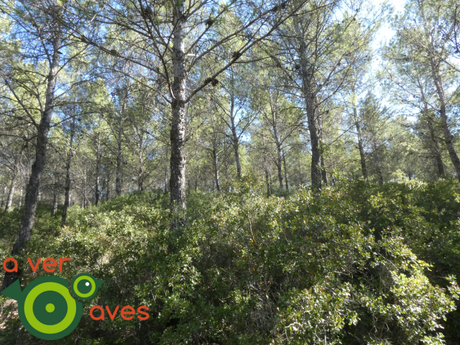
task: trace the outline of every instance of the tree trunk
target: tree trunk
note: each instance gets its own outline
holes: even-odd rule
[[[211,152],[212,158],[212,162],[214,173],[214,178],[217,191],[220,192],[219,174],[218,165],[218,159],[217,148],[215,142],[213,142],[213,149]]]
[[[52,214],[53,218],[56,215],[57,211],[58,199],[57,194],[58,196],[58,191],[57,189],[56,182],[55,180],[53,191],[53,197]]]
[[[441,119],[442,128],[444,133],[445,143],[450,156],[451,160],[456,172],[457,178],[460,182],[460,160],[457,154],[453,144],[453,137],[448,126],[448,123],[446,111],[446,104],[442,81],[441,77],[439,73],[439,65],[435,62],[433,57],[430,58],[432,74],[438,97],[440,104],[440,109],[439,111]]]
[[[51,118],[54,106],[55,98],[54,94],[57,76],[59,69],[60,54],[58,52],[61,45],[61,30],[57,12],[55,16],[56,27],[53,33],[53,53],[51,58],[46,91],[45,106],[42,112],[37,134],[36,151],[36,156],[27,187],[23,212],[20,225],[18,237],[12,249],[12,255],[18,255],[30,240],[35,219],[36,210],[38,199],[41,175],[45,166],[47,147],[47,138],[50,127]],[[20,278],[21,270],[18,272],[6,272],[4,278],[1,290],[3,290],[12,284],[16,279]]]
[[[86,165],[85,168],[84,173],[84,177],[83,194],[83,208],[86,208],[87,202],[86,190],[87,188],[87,176]]]
[[[326,186],[328,183],[327,174],[324,157],[323,136],[322,115],[322,114],[318,112],[317,115],[318,128],[319,138],[320,154],[321,154],[320,158],[321,166],[321,175],[322,181]]]
[[[442,178],[445,175],[444,166],[442,159],[441,152],[438,144],[438,140],[435,133],[433,125],[433,118],[429,115],[428,103],[425,97],[425,92],[421,86],[420,89],[422,95],[422,99],[424,107],[422,112],[426,119],[430,137],[431,141],[431,145],[433,155],[435,159],[437,171],[438,178]]]
[[[5,206],[5,212],[9,212],[10,209],[12,205],[15,188],[15,184],[18,172],[19,165],[21,156],[23,151],[26,145],[22,145],[19,153],[15,160],[13,168],[11,183],[9,188]]]
[[[1,203],[0,208],[4,208],[5,204],[4,194],[5,196],[6,194],[7,188],[7,184],[6,186],[5,184],[3,188],[2,199]]]
[[[174,77],[172,85],[172,117],[170,137],[171,145],[170,170],[170,200],[171,206],[172,228],[180,237],[180,228],[185,225],[186,197],[186,161],[185,148],[186,126],[187,109],[186,96],[186,89],[187,75],[185,63],[185,51],[184,32],[186,21],[183,2],[177,2],[174,10],[173,57],[172,57]]]
[[[282,164],[282,152],[280,140],[278,136],[277,128],[276,123],[276,118],[275,113],[272,108],[272,123],[273,133],[275,141],[277,153],[277,162],[278,176],[280,187],[280,189],[283,189],[283,185]]]
[[[110,172],[107,172],[106,187],[106,193],[105,198],[107,202],[110,198],[110,178],[111,180]]]
[[[358,138],[358,145],[360,156],[360,160],[362,172],[363,177],[367,180],[368,179],[368,175],[365,157],[364,147],[360,129],[359,122],[357,121],[356,120],[355,124],[357,132]]]
[[[353,91],[352,96],[352,101],[353,119],[357,133],[358,142],[358,146],[360,157],[361,168],[364,179],[368,180],[368,174],[365,157],[364,146],[361,130],[359,122],[356,104],[354,86],[352,90]]]
[[[5,208],[5,212],[9,212],[10,209],[12,205],[13,197],[15,189],[15,184],[16,174],[14,171],[12,178],[9,190],[8,189],[8,193]]]
[[[302,92],[305,104],[305,107],[307,115],[307,120],[310,137],[310,141],[312,157],[311,168],[311,180],[312,189],[317,192],[321,192],[322,177],[320,167],[320,149],[317,126],[316,125],[316,100],[317,98],[314,89],[314,74],[313,67],[310,67],[307,55],[307,47],[304,40],[300,39],[299,44],[300,70],[302,81]],[[302,33],[298,33],[303,37]]]
[[[20,196],[18,204],[19,209],[21,206],[22,208],[22,204],[24,197],[23,191],[24,191],[22,187],[20,189]]]
[[[75,132],[75,124],[76,120],[75,115],[70,126],[69,151],[68,149],[66,164],[66,178],[64,190],[65,190],[65,197],[62,215],[61,220],[61,226],[64,226],[66,223],[67,213],[70,203],[70,188],[71,184],[70,173],[72,153],[72,149]]]
[[[282,165],[282,160],[281,149],[279,145],[277,143],[277,164],[276,164],[278,172],[278,177],[280,188],[281,189],[283,188],[283,184]]]
[[[320,150],[318,134],[316,124],[315,97],[308,82],[303,77],[304,81],[304,98],[306,107],[307,115],[307,119],[310,135],[310,140],[312,156],[311,171],[312,188],[317,191],[321,191],[322,178],[320,168]]]
[[[284,170],[285,178],[285,187],[286,191],[289,191],[289,187],[287,171],[286,160],[284,150],[282,155],[283,159]]]
[[[443,161],[442,158],[441,153],[433,126],[433,120],[430,116],[427,119],[428,129],[429,127],[430,138],[432,142],[432,151],[435,159],[437,171],[438,178],[442,178],[445,174]]]
[[[100,150],[101,150],[100,138],[100,134],[99,132],[97,136],[96,149],[96,159],[95,188],[95,206],[97,206],[100,198],[99,182],[100,176],[100,166],[101,154]],[[117,160],[117,164],[118,166],[118,162]]]
[[[143,190],[144,169],[144,165],[143,148],[143,138],[141,133],[139,136],[140,141],[139,142],[139,158],[138,156],[139,164],[138,177],[137,181],[138,187],[138,195],[140,195]]]
[[[117,197],[121,196],[122,191],[121,182],[121,176],[122,154],[122,126],[123,122],[124,104],[125,100],[123,100],[123,103],[120,117],[119,122],[118,134],[117,143],[117,159],[116,180],[116,193]]]

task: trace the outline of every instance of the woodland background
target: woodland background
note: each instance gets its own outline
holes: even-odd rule
[[[60,344],[282,344],[456,344],[460,343],[457,276],[460,272],[460,177],[459,140],[460,78],[460,2],[453,0],[408,0],[402,12],[395,12],[388,3],[377,4],[359,0],[221,1],[206,0],[0,1],[0,258],[15,256],[21,263],[28,257],[71,257],[69,270],[57,274],[68,279],[83,271],[106,281],[96,299],[87,304],[80,326]],[[93,321],[86,313],[92,305],[148,305],[151,311],[149,321]],[[22,329],[11,304],[2,314],[0,344],[41,343]],[[19,278],[24,286],[38,275],[27,270],[3,276],[2,290]],[[383,29],[395,32],[387,42],[379,37]]]

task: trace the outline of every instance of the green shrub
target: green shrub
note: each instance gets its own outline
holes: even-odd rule
[[[42,215],[26,254],[32,257],[70,257],[71,261],[59,275],[69,280],[82,271],[105,280],[95,299],[84,303],[84,313],[80,324],[72,334],[61,340],[59,344],[221,344],[365,344],[441,344],[443,319],[454,310],[458,289],[455,280],[457,266],[441,256],[456,257],[458,217],[450,214],[448,220],[438,212],[458,212],[458,185],[451,181],[440,181],[444,197],[436,195],[436,185],[395,183],[381,186],[360,182],[343,183],[333,188],[325,188],[317,198],[304,188],[286,198],[273,196],[266,198],[254,179],[246,178],[226,193],[207,194],[199,192],[188,192],[187,225],[180,240],[170,230],[168,195],[152,193],[125,196],[85,209],[74,207],[69,210],[69,225],[61,229],[49,216]],[[95,321],[88,316],[89,309],[96,304],[111,307],[129,305],[136,307],[144,304],[150,308],[148,321],[124,320],[118,316],[113,320]],[[26,339],[26,332],[18,333],[18,322],[12,319],[0,337],[0,343],[6,344],[13,339]],[[47,272],[34,275],[27,272],[25,282]]]

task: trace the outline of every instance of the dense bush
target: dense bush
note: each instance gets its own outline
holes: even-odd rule
[[[56,343],[65,344],[280,344],[442,344],[444,336],[442,326],[446,326],[446,338],[452,343],[459,343],[455,329],[458,325],[454,302],[459,290],[454,279],[459,269],[459,183],[444,181],[429,184],[397,182],[380,186],[361,181],[344,183],[325,190],[317,197],[304,188],[286,197],[264,197],[250,178],[223,194],[193,193],[189,195],[187,225],[179,241],[170,230],[167,194],[144,193],[140,196],[124,196],[87,209],[71,208],[69,216],[69,226],[59,229],[58,220],[40,212],[32,241],[23,257],[70,257],[71,261],[60,275],[70,281],[77,273],[88,272],[105,281],[96,298],[86,303],[81,323],[72,334]],[[87,312],[95,304],[111,307],[147,305],[150,309],[150,319],[127,321],[118,316],[115,320],[93,321]],[[19,328],[18,320],[10,319],[0,337],[0,344],[30,343],[27,333]],[[17,213],[3,214],[2,223],[16,226]],[[12,244],[10,235],[0,245],[3,256]],[[35,275],[26,270],[24,283],[47,272],[40,271]]]

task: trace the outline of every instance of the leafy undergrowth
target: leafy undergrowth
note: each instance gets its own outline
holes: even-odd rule
[[[251,181],[243,182],[230,193],[215,194],[191,193],[188,197],[187,224],[180,239],[170,229],[167,195],[145,193],[140,196],[124,196],[87,209],[74,207],[69,211],[69,226],[59,229],[59,218],[49,217],[47,212],[40,212],[32,240],[22,258],[69,257],[62,273],[55,273],[71,281],[78,273],[87,272],[105,281],[95,298],[84,303],[84,312],[79,326],[67,337],[55,342],[61,344],[349,344],[427,344],[458,343],[456,331],[459,325],[455,304],[459,289],[454,280],[460,269],[459,242],[459,184],[445,180],[435,183],[397,182],[380,186],[361,181],[344,183],[324,190],[316,197],[304,188],[286,197],[264,197],[252,189]],[[89,317],[89,309],[96,304],[103,306],[148,306],[150,317],[146,320],[124,320],[118,315],[113,321],[106,315],[105,320],[96,321]],[[19,320],[11,318],[0,335],[0,344],[37,343],[20,327]],[[11,234],[0,242],[1,255],[6,258],[12,244]],[[1,224],[17,225],[17,213],[3,214]],[[24,284],[46,273],[41,269],[34,275],[28,267],[25,271]],[[7,225],[0,229],[6,235]]]

